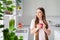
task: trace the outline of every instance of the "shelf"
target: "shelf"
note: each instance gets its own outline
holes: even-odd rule
[[[12,15],[3,15],[6,16],[14,16]]]
[[[3,24],[3,20],[0,20],[0,25]]]

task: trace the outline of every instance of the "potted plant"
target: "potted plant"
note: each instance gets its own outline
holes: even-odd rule
[[[9,22],[9,28],[11,31],[15,30],[15,26],[14,28],[15,24],[15,20],[13,19],[12,18]]]
[[[19,11],[21,9],[20,2],[21,4],[21,0],[16,0],[17,8]]]
[[[0,4],[0,8],[1,13],[10,14],[12,14],[13,10],[14,10],[15,6],[12,1],[13,0],[1,0],[2,4],[1,2]],[[1,10],[2,8],[4,11]],[[3,4],[3,7],[1,7],[2,6]]]
[[[7,28],[3,30],[4,40],[18,40],[18,38],[15,34],[14,32],[9,32],[9,29]]]
[[[3,20],[3,16],[4,10],[3,12],[4,8],[2,4],[2,1],[0,1],[0,21],[3,21],[1,20]],[[1,22],[0,22],[0,31],[2,31],[4,26],[5,25],[1,24]]]
[[[22,37],[21,35],[19,40],[23,40],[23,35]]]
[[[19,5],[20,2],[21,4],[21,0],[16,0],[17,5]]]
[[[4,10],[5,8],[4,9],[3,4],[1,0],[0,3],[0,20],[3,20],[2,16],[3,17]]]

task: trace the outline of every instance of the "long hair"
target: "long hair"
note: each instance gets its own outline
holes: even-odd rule
[[[46,29],[48,29],[48,24],[46,20],[46,17],[44,8],[40,7],[36,9],[38,9],[41,10],[43,15],[42,16],[42,20],[45,25],[46,25]],[[39,24],[39,19],[36,15],[35,23],[35,27],[36,29],[38,22]],[[36,33],[36,37],[35,35],[36,39],[34,40],[39,40],[39,29]],[[45,39],[48,40],[48,37],[46,31],[45,34]]]

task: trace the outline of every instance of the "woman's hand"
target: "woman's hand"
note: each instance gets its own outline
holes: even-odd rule
[[[41,29],[41,25],[39,24],[37,24],[37,28],[40,29]]]
[[[47,29],[46,28],[46,25],[43,23],[43,30]]]
[[[43,30],[48,34],[46,35],[50,35],[51,34],[51,30],[49,29],[50,28],[46,29],[46,25],[44,23],[43,25]]]

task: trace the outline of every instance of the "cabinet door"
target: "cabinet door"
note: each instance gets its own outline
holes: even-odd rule
[[[60,40],[60,32],[56,30],[54,32],[55,38],[54,36],[54,40]]]

